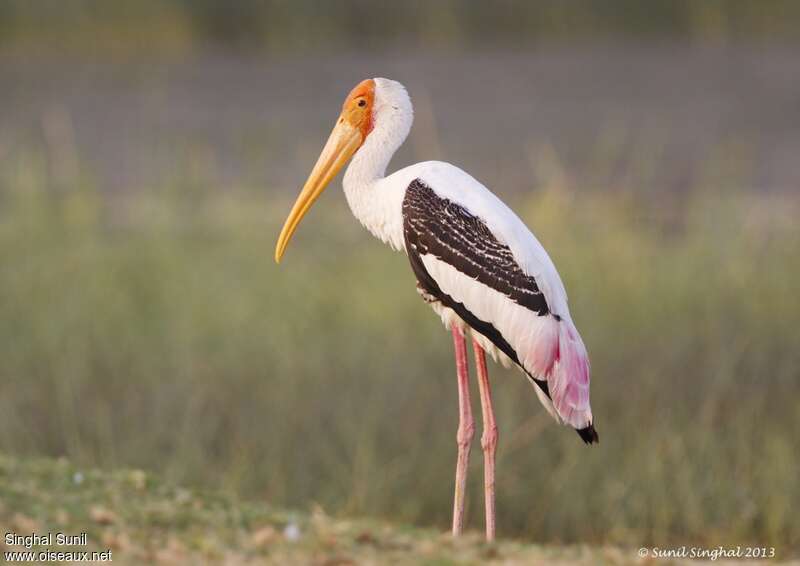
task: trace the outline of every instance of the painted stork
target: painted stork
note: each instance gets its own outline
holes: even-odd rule
[[[435,161],[421,162],[385,176],[390,159],[409,134],[414,114],[407,90],[398,82],[383,78],[362,80],[347,96],[340,115],[319,158],[289,214],[276,245],[275,258],[278,263],[302,218],[341,168],[352,158],[342,181],[346,198],[355,217],[375,236],[395,250],[405,250],[417,280],[417,290],[452,333],[455,349],[459,405],[458,446],[452,531],[457,536],[463,529],[467,463],[474,429],[468,385],[469,378],[465,336],[470,335],[475,356],[484,428],[481,440],[484,456],[485,522],[487,540],[495,537],[495,454],[498,437],[485,358],[486,351],[498,362],[519,367],[531,382],[540,401],[557,422],[573,427],[586,443],[598,442],[589,401],[590,372],[587,351],[568,311],[566,291],[554,265],[544,248],[515,213],[478,181],[452,164]]]

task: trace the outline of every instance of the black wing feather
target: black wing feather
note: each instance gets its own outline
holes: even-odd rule
[[[438,195],[420,179],[416,179],[408,187],[403,203],[404,231],[407,244],[412,244],[414,251],[422,255],[431,254],[453,266],[459,271],[507,296],[512,300],[542,316],[549,314],[550,309],[535,279],[522,271],[508,246],[499,242],[485,223],[462,206]]]

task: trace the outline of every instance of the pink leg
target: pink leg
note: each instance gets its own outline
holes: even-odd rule
[[[495,539],[495,458],[498,436],[498,432],[492,406],[491,391],[486,364],[485,352],[478,342],[473,339],[473,343],[481,400],[483,424],[483,431],[481,439],[481,443],[484,454],[485,508],[485,516],[486,536],[487,542]]]
[[[471,443],[474,433],[474,423],[471,408],[469,390],[469,374],[466,347],[466,341],[460,329],[453,325],[452,330],[455,352],[458,386],[459,410],[459,424],[457,432],[458,455],[456,471],[454,505],[452,532],[454,536],[460,535],[463,529],[467,470]]]

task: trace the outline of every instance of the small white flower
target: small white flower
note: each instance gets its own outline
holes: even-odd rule
[[[299,526],[295,523],[289,523],[285,528],[283,533],[285,538],[289,541],[292,542],[298,541],[301,535]]]

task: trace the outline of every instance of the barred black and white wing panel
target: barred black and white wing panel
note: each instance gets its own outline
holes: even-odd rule
[[[441,195],[422,179],[414,179],[407,188],[402,206],[405,247],[420,286],[427,296],[434,298],[453,311],[471,327],[489,340],[533,379],[544,395],[543,402],[556,418],[579,429],[586,429],[588,438],[592,438],[589,402],[589,371],[586,351],[574,325],[565,311],[566,299],[549,302],[536,276],[522,266],[509,245],[489,228],[481,216],[482,210],[470,210],[467,205]],[[559,280],[550,284],[550,288],[563,288]]]

